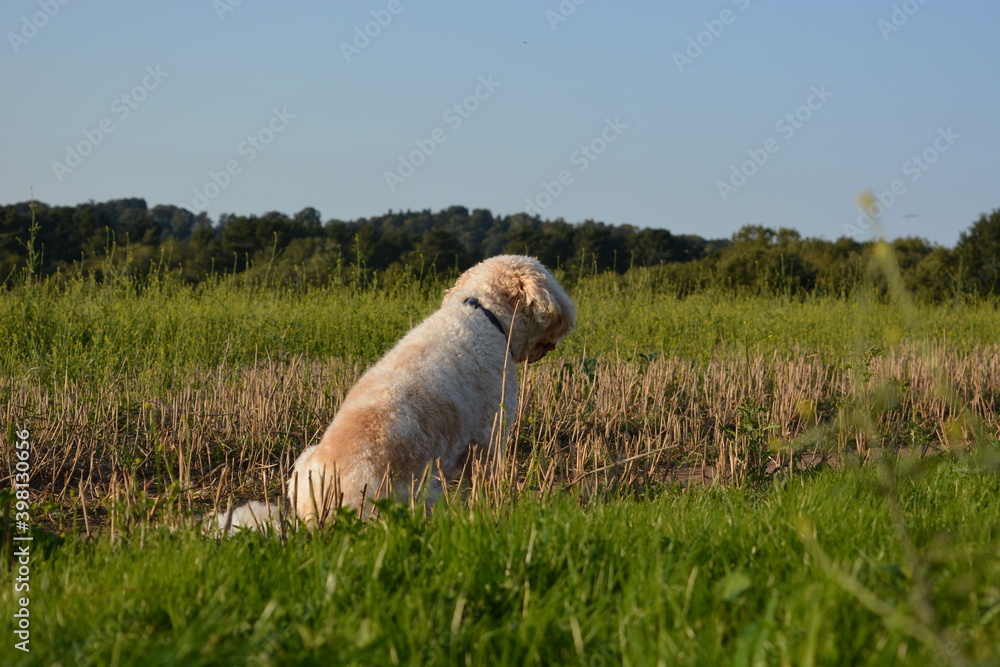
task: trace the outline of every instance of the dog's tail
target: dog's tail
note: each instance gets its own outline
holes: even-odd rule
[[[247,504],[207,517],[204,523],[204,529],[207,534],[219,537],[226,537],[231,536],[242,530],[254,530],[265,534],[279,527],[282,519],[282,512],[278,504],[269,501],[261,502],[254,501]]]

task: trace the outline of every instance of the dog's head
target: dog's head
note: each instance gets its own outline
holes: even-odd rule
[[[509,333],[511,354],[515,361],[532,363],[544,357],[575,326],[575,308],[573,303],[553,277],[537,259],[514,255],[499,255],[483,261],[462,274],[445,296],[444,304],[460,303],[471,297],[477,298],[482,305],[494,313]]]

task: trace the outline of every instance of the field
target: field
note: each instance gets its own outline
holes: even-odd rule
[[[368,287],[284,288],[245,278],[217,279],[193,288],[172,280],[72,279],[29,282],[0,296],[0,409],[6,429],[3,489],[13,481],[17,432],[30,431],[31,475],[30,654],[15,650],[18,608],[12,492],[4,490],[4,541],[11,567],[0,576],[3,637],[0,654],[28,664],[765,664],[997,664],[1000,659],[1000,422],[1000,314],[992,301],[915,304],[904,295],[806,298],[710,290],[680,297],[651,272],[635,269],[622,277],[598,276],[571,281],[580,327],[545,361],[522,370],[522,403],[503,475],[435,508],[431,515],[388,504],[376,521],[361,523],[346,515],[320,535],[292,529],[216,542],[198,532],[197,517],[233,502],[279,496],[285,472],[300,449],[316,440],[357,375],[439,302],[443,284],[431,279]]]

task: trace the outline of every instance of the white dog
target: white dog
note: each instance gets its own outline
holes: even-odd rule
[[[461,474],[464,463],[477,456],[497,460],[517,405],[516,363],[538,361],[575,326],[575,305],[541,263],[530,257],[503,255],[487,259],[462,274],[444,298],[441,308],[415,327],[359,379],[347,396],[319,443],[306,449],[297,459],[288,486],[288,500],[298,516],[311,525],[319,525],[332,510],[342,505],[357,508],[364,517],[370,514],[372,499],[391,494],[409,500],[422,479],[428,482],[429,503],[439,494],[441,485]],[[217,517],[218,528],[258,527],[273,524],[274,506],[253,503]]]

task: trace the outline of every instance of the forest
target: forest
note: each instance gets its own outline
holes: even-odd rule
[[[657,229],[587,220],[575,223],[523,214],[498,216],[487,210],[454,206],[438,211],[395,211],[359,220],[322,219],[320,212],[310,206],[292,215],[276,212],[253,215],[221,214],[218,220],[171,205],[148,206],[144,199],[132,198],[65,206],[26,202],[0,207],[0,282],[9,289],[23,273],[40,276],[92,274],[99,279],[110,267],[136,278],[168,274],[192,285],[212,276],[246,273],[293,285],[349,284],[379,276],[382,282],[457,273],[485,257],[505,252],[534,255],[566,280],[607,272],[624,273],[632,267],[652,267],[661,284],[683,295],[707,287],[746,289],[767,293],[849,296],[864,283],[872,241],[860,242],[847,236],[833,240],[805,238],[792,229],[747,224],[728,239],[709,239]],[[971,223],[952,249],[913,236],[890,241],[905,287],[920,300],[939,301],[962,295],[994,294],[1000,279],[1000,208]]]

